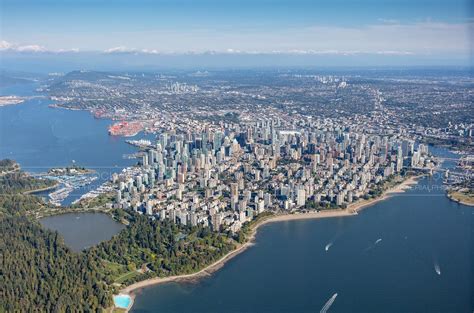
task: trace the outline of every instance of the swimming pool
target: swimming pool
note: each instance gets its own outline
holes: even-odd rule
[[[131,303],[131,297],[128,295],[115,295],[113,298],[115,306],[118,308],[128,309],[130,307]]]

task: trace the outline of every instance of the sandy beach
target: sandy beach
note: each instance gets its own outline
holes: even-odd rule
[[[132,298],[132,302],[135,297],[135,291],[148,286],[166,283],[168,282],[191,281],[207,276],[221,268],[229,260],[243,252],[254,244],[255,237],[259,227],[270,223],[297,220],[341,217],[355,216],[361,210],[386,199],[394,194],[403,192],[411,186],[417,183],[417,179],[423,175],[409,178],[384,192],[382,196],[375,199],[364,200],[360,200],[350,205],[344,210],[340,209],[328,210],[317,212],[290,214],[280,214],[263,219],[253,226],[252,232],[247,242],[241,245],[218,260],[205,268],[195,273],[190,274],[173,276],[161,278],[152,278],[138,282],[124,288],[119,292],[122,294],[129,294]]]

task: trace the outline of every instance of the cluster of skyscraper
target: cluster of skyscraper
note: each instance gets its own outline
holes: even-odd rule
[[[198,86],[194,85],[189,85],[185,83],[183,83],[175,82],[175,83],[168,85],[167,88],[171,93],[193,93],[198,91],[199,90]]]
[[[360,198],[368,196],[386,180],[402,172],[405,167],[424,168],[431,165],[427,147],[421,144],[416,147],[413,141],[402,140],[398,135],[385,136],[369,135],[343,127],[322,125],[317,122],[286,123],[277,118],[238,124],[209,125],[193,132],[179,133],[172,131],[161,134],[155,144],[144,150],[140,166],[131,168],[119,175],[114,175],[113,180],[117,187],[116,206],[141,212],[158,219],[170,219],[174,222],[189,225],[202,224],[216,230],[228,230],[236,233],[246,221],[267,210],[288,212],[292,211],[344,207]]]

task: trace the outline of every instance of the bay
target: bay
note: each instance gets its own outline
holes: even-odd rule
[[[62,167],[71,165],[74,160],[77,165],[95,170],[98,178],[91,184],[75,190],[65,200],[62,204],[68,205],[85,193],[96,188],[110,178],[112,174],[136,163],[136,160],[123,158],[124,154],[136,153],[136,149],[125,142],[125,138],[109,136],[107,130],[112,121],[105,119],[95,119],[89,111],[75,111],[47,107],[53,102],[34,90],[40,86],[36,83],[18,85],[0,89],[0,95],[37,96],[20,104],[0,107],[0,159],[11,158],[18,162],[25,171],[33,173],[45,172],[51,167]],[[140,134],[130,139],[152,137]]]

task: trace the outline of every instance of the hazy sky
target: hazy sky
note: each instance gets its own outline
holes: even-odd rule
[[[156,0],[152,1],[138,0],[128,1],[116,0],[1,0],[1,24],[0,49],[4,53],[30,53],[78,51],[99,51],[103,53],[171,54],[214,52],[232,54],[243,54],[346,55],[371,54],[375,55],[417,57],[427,56],[469,61],[472,46],[473,8],[467,0],[323,0]]]

